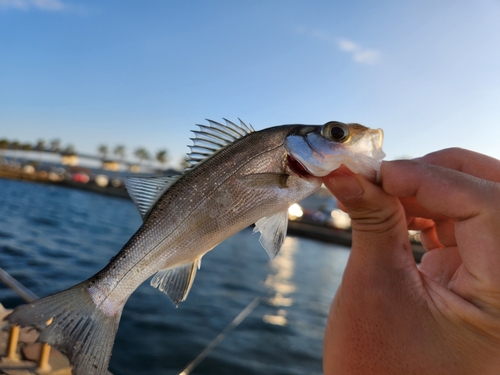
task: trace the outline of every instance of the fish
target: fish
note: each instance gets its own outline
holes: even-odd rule
[[[272,260],[277,255],[286,237],[289,206],[307,197],[322,185],[322,177],[344,164],[353,171],[375,180],[384,155],[382,150],[383,134],[382,129],[370,129],[359,124],[347,124],[331,121],[323,125],[305,125],[297,124],[276,126],[257,131],[240,120],[238,125],[224,118],[225,124],[207,119],[208,123],[198,125],[189,156],[190,165],[182,175],[173,177],[128,177],[125,182],[127,190],[137,207],[144,223],[103,269],[88,279],[66,290],[18,307],[5,319],[12,324],[35,327],[40,333],[39,341],[48,343],[69,357],[73,375],[105,375],[107,371],[117,330],[124,305],[136,288],[153,275],[151,285],[168,295],[176,306],[187,298],[203,256],[228,237],[254,224],[254,232],[260,232],[260,242]]]

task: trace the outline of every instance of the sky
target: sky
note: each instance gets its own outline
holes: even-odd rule
[[[172,165],[178,165],[188,151],[195,124],[225,118],[236,121],[239,117],[257,130],[276,125],[301,123],[321,125],[329,121],[357,122],[373,128],[382,128],[385,134],[384,147],[388,159],[419,156],[448,147],[462,147],[500,158],[500,0],[359,1],[247,0],[138,1],[122,0],[0,0],[0,138],[30,142],[59,138],[64,146],[70,144],[82,153],[96,153],[100,143],[111,148],[124,143],[131,159],[134,150],[142,146],[153,154],[162,149],[168,149]]]

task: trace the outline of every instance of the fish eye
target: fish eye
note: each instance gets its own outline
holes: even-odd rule
[[[349,130],[345,124],[338,122],[333,121],[325,124],[321,129],[321,135],[325,138],[337,142],[341,143],[346,142],[349,138]]]

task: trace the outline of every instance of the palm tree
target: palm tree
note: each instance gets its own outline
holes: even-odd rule
[[[45,149],[45,140],[41,139],[39,139],[36,144],[35,147],[36,150],[39,151],[44,151]]]
[[[76,151],[74,146],[70,144],[66,146],[66,148],[61,151],[62,154],[68,156],[72,156],[76,155]]]
[[[33,148],[31,144],[27,142],[25,143],[24,143],[20,145],[20,149],[24,151],[31,151]]]
[[[158,151],[156,155],[156,159],[161,165],[163,170],[163,166],[167,163],[168,159],[169,159],[167,150],[163,149],[163,150]]]
[[[139,167],[141,167],[143,160],[149,160],[150,158],[150,156],[147,150],[146,149],[141,147],[135,150],[134,154],[139,160]]]
[[[40,167],[42,160],[43,151],[45,151],[45,142],[43,139],[39,139],[36,144],[35,147],[35,149],[39,152],[39,156],[38,165]]]
[[[109,150],[107,145],[103,144],[102,144],[98,147],[98,151],[99,155],[101,155],[102,162],[104,163],[108,154]]]
[[[19,150],[21,145],[19,141],[15,140],[15,141],[10,142],[9,148],[13,150],[14,150],[14,161],[17,162],[17,150]]]
[[[76,156],[77,153],[73,145],[69,144],[64,149],[60,151],[61,157],[62,155],[62,160],[61,160],[63,164],[75,165],[78,163],[78,159]]]
[[[12,141],[11,141],[9,145],[9,148],[13,150],[18,150],[20,147],[20,142],[16,140]]]
[[[30,151],[34,148],[32,146],[29,142],[25,142],[25,143],[20,144],[19,149],[22,151]],[[23,156],[25,161],[24,160],[25,164],[28,157],[29,159],[29,154],[25,153],[24,154]]]
[[[117,145],[114,150],[113,152],[115,156],[116,156],[119,158],[120,164],[123,164],[124,161],[126,156],[126,149],[124,145]]]
[[[60,150],[61,145],[61,141],[58,139],[54,139],[50,141],[50,150],[54,152],[59,152]]]
[[[1,139],[0,142],[0,163],[3,163],[4,155],[4,150],[6,150],[9,146],[9,141],[6,139]]]

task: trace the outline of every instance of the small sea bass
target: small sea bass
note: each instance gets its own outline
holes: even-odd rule
[[[305,198],[321,186],[321,177],[344,164],[353,171],[374,179],[384,155],[382,149],[383,131],[369,129],[361,125],[330,122],[322,126],[310,125],[285,125],[255,131],[240,120],[239,126],[227,120],[224,125],[210,120],[208,125],[198,125],[190,155],[191,166],[180,177],[131,177],[126,180],[127,189],[142,216],[143,224],[105,268],[89,279],[66,290],[19,307],[6,318],[10,323],[22,326],[32,326],[41,331],[39,341],[51,344],[69,357],[75,375],[106,375],[116,333],[123,308],[127,300],[137,287],[152,275],[151,285],[168,295],[176,305],[185,300],[192,285],[203,255],[230,236],[255,223],[255,230],[261,233],[260,242],[272,259],[278,254],[286,235],[289,206]]]

